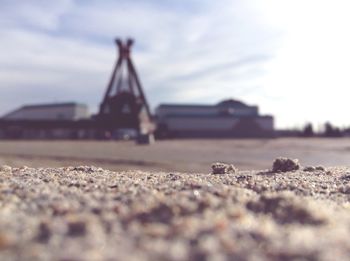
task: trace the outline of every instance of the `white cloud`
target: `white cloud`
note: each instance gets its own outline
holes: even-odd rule
[[[1,4],[1,8],[0,13],[2,18],[0,24],[3,27],[10,27],[15,26],[49,30],[53,30],[59,28],[60,19],[65,13],[73,7],[73,1],[71,0],[50,1],[42,0],[19,1],[7,0],[3,0]]]

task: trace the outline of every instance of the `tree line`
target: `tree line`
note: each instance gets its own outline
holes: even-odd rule
[[[321,131],[315,131],[313,126],[312,123],[307,123],[302,130],[301,130],[299,135],[303,137],[342,137],[350,135],[350,128],[342,128],[335,126],[329,122],[328,122],[326,123],[325,123]]]

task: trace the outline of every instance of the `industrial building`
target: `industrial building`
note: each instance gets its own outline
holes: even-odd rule
[[[216,105],[168,104],[162,104],[157,107],[156,114],[158,125],[158,130],[159,136],[166,138],[167,137],[272,137],[274,134],[274,126],[273,117],[269,115],[259,115],[258,106],[250,106],[240,101],[231,99],[220,102]]]
[[[0,138],[11,139],[66,139],[89,138],[95,137],[89,119],[88,106],[71,102],[69,103],[56,103],[50,104],[28,105],[23,106],[3,116],[0,120]]]
[[[155,115],[152,115],[138,75],[131,59],[131,47],[133,43],[132,38],[125,41],[116,39],[119,55],[98,111],[96,115],[90,116],[86,105],[74,103],[59,103],[24,106],[7,114],[0,119],[0,138],[5,139],[110,139],[134,136],[139,143],[152,143],[154,133],[162,138],[181,137],[270,137],[274,136],[273,117],[260,115],[257,106],[251,106],[236,100],[226,100],[214,105],[195,105],[163,104],[157,107]]]
[[[157,126],[156,135],[161,138],[192,137],[273,137],[274,133],[274,126],[273,117],[268,115],[259,115],[258,106],[250,106],[240,101],[229,99],[214,105],[170,104],[161,104],[156,108],[155,115]],[[0,122],[0,138],[21,138],[30,139],[34,138],[41,139],[82,139],[101,138],[104,134],[98,130],[99,121],[90,119],[87,106],[82,104],[71,103],[31,105],[24,106],[3,116]],[[119,130],[109,133],[111,139],[121,137],[124,132]]]
[[[0,138],[7,139],[111,139],[134,135],[139,143],[150,143],[153,139],[153,134],[156,126],[152,116],[138,75],[131,59],[131,48],[133,44],[133,40],[128,38],[125,42],[118,38],[115,41],[119,55],[113,69],[112,74],[102,100],[99,111],[93,116],[89,116],[87,106],[80,104],[72,103],[36,105],[24,106],[7,114],[0,119]]]
[[[64,103],[58,104],[26,105],[3,116],[0,120],[0,138],[5,139],[67,139],[88,138],[92,138],[94,135],[91,128],[87,106],[85,105],[73,103]]]
[[[242,102],[230,99],[221,102],[215,105],[171,104],[161,104],[156,108],[155,115],[157,126],[156,134],[161,138],[190,137],[273,137],[274,133],[274,124],[273,117],[268,115],[259,115],[258,106],[249,106]],[[90,118],[89,117],[88,109],[86,105],[74,103],[61,103],[59,104],[48,104],[24,106],[5,115],[0,122],[3,126],[0,130],[0,137],[19,138],[60,139],[85,138],[85,139],[102,137],[101,132],[96,131],[99,122]],[[110,133],[116,139],[120,134],[114,135]]]

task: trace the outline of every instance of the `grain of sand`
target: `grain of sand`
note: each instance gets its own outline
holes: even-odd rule
[[[139,171],[115,172],[93,167],[43,168],[14,168],[3,166],[0,171],[0,260],[271,260],[348,260],[350,253],[350,184],[350,168],[310,168],[306,171],[301,170],[279,173],[268,171],[240,171],[228,174],[200,174],[143,172]]]

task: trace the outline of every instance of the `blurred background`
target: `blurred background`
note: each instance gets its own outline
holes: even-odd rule
[[[348,31],[350,3],[344,0],[327,1],[275,0],[225,0],[219,1],[199,0],[159,1],[151,0],[119,1],[75,0],[47,1],[41,0],[19,1],[2,0],[0,11],[0,31],[1,35],[0,72],[0,163],[13,165],[48,166],[95,164],[118,170],[133,168],[155,170],[205,171],[212,161],[220,160],[235,163],[242,168],[268,168],[274,156],[287,156],[303,158],[306,164],[345,165],[350,161],[349,147],[350,122],[346,113],[350,80],[347,70],[350,59],[350,35]],[[163,139],[146,148],[124,139],[133,139],[136,134],[125,125],[106,126],[112,118],[102,117],[104,104],[114,103],[117,92],[108,94],[108,87],[114,88],[119,83],[111,81],[115,64],[121,56],[113,41],[116,36],[122,39],[133,38],[131,59],[136,71],[132,71],[128,66],[115,70],[125,90],[138,87],[144,92],[144,96],[130,92],[140,108],[134,116],[140,119],[141,107],[151,109],[148,118],[155,128],[144,128],[141,119],[135,131],[156,134]],[[102,127],[96,132],[92,131],[97,125]],[[141,82],[139,87],[136,78]]]

